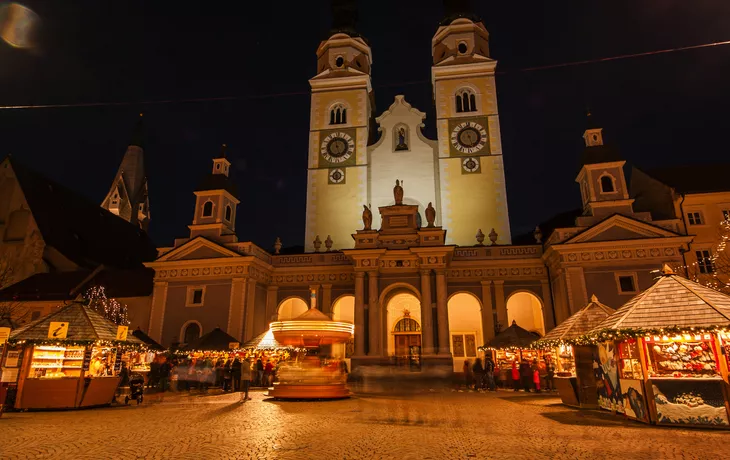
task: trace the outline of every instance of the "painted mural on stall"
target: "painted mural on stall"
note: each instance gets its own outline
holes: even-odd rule
[[[643,389],[643,381],[639,380],[634,380],[620,379],[620,386],[622,391],[623,405],[626,415],[637,420],[648,423],[649,421],[649,413]]]
[[[620,386],[616,355],[616,345],[612,342],[598,343],[594,355],[594,362],[593,364],[597,387],[599,407],[603,409],[621,413],[625,413],[624,404]]]
[[[686,380],[674,379],[676,380],[652,380],[653,390],[657,413],[658,423],[667,424],[678,424],[724,426],[728,426],[729,423],[722,390],[723,381],[704,381],[696,379]]]

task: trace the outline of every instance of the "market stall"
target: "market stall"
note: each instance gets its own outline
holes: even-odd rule
[[[116,325],[81,303],[72,303],[41,319],[18,329],[11,334],[8,343],[10,348],[2,363],[4,378],[6,369],[15,375],[17,387],[15,409],[38,409],[77,408],[111,404],[120,381],[121,358],[126,351],[132,349],[137,350],[143,347],[142,342],[127,333],[126,327]]]
[[[130,333],[140,341],[144,343],[145,349],[137,350],[130,350],[122,355],[122,360],[130,370],[131,372],[146,375],[149,373],[150,365],[157,355],[166,352],[165,348],[150,337],[139,328]]]
[[[609,316],[616,311],[600,302],[594,294],[590,303],[563,322],[543,337],[534,343],[532,347],[545,350],[551,356],[544,359],[554,359],[555,372],[554,383],[564,404],[572,406],[588,408],[598,408],[598,403],[596,389],[596,383],[593,366],[593,357],[595,346],[586,343],[581,338],[597,326]]]
[[[616,411],[638,420],[660,424],[701,426],[730,427],[728,415],[728,370],[727,355],[723,356],[724,338],[730,325],[730,297],[675,274],[669,267],[665,266],[659,279],[653,286],[635,297],[602,322],[590,335],[599,348],[598,370],[617,374],[617,383],[613,389]],[[608,365],[609,361],[617,363],[615,367]]]
[[[513,320],[512,325],[498,334],[485,346],[479,348],[480,351],[491,354],[496,365],[500,370],[500,375],[499,379],[507,386],[513,386],[511,370],[513,362],[516,362],[518,366],[523,359],[530,363],[537,359],[538,360],[542,358],[544,351],[540,349],[532,348],[532,344],[541,337],[538,334],[528,331],[519,326]]]

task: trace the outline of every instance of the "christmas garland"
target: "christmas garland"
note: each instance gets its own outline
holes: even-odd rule
[[[17,340],[9,339],[8,344],[13,345],[49,346],[66,347],[85,347],[90,346],[107,347],[120,348],[124,351],[135,351],[146,352],[150,350],[145,344],[136,344],[125,341],[88,340],[83,340],[73,339],[69,340],[47,339],[37,339]]]

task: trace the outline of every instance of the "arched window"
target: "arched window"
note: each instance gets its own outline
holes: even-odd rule
[[[462,89],[457,92],[456,97],[456,113],[469,112],[473,112],[477,111],[476,96],[474,92],[470,89]]]
[[[200,338],[201,334],[201,329],[198,323],[193,322],[189,324],[185,327],[184,334],[184,343],[188,344]]]
[[[393,332],[407,333],[412,332],[420,332],[421,330],[420,326],[417,321],[409,317],[407,317],[400,320],[395,324]]]
[[[228,205],[226,206],[225,215],[225,220],[229,221],[229,222],[231,221],[232,213],[232,209],[230,205]]]
[[[342,104],[337,104],[333,106],[330,112],[330,125],[344,124],[348,123],[347,122],[347,111],[346,107]]]
[[[211,217],[213,213],[213,203],[210,201],[208,201],[204,204],[203,209],[202,216],[205,217]]]
[[[614,182],[612,177],[608,175],[605,175],[600,178],[601,189],[602,193],[611,193],[615,192]]]

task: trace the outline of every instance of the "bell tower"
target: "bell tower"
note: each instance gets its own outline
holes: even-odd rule
[[[319,235],[322,240],[330,234],[335,249],[352,248],[354,244],[351,234],[359,228],[362,207],[368,201],[368,161],[367,148],[371,114],[374,109],[370,72],[372,64],[371,50],[365,39],[355,30],[357,11],[354,0],[332,0],[333,27],[327,39],[321,42],[317,50],[317,74],[309,81],[311,88],[310,131],[308,167],[305,248],[308,252],[314,250],[313,241]]]
[[[447,244],[471,245],[475,243],[474,235],[479,228],[494,228],[498,234],[497,244],[511,243],[496,91],[495,70],[497,62],[490,57],[488,32],[480,18],[470,12],[466,0],[444,0],[445,15],[432,40],[432,80],[437,117],[442,226],[448,230]]]

